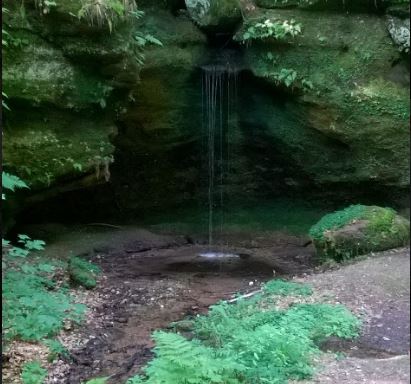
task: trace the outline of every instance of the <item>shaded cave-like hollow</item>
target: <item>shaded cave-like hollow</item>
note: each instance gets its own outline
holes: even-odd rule
[[[387,204],[402,208],[405,191],[398,191],[394,196],[391,189],[365,181],[356,183],[324,182],[323,174],[351,173],[355,171],[350,163],[351,150],[348,145],[312,129],[306,119],[306,106],[301,104],[297,96],[267,84],[241,68],[241,61],[237,58],[230,63],[230,54],[218,56],[218,60],[204,65],[180,81],[181,73],[172,75],[155,71],[144,73],[142,79],[142,93],[123,121],[118,123],[118,135],[112,140],[116,148],[114,156],[115,162],[110,167],[111,177],[107,183],[62,193],[29,205],[19,216],[16,223],[45,222],[86,222],[99,221],[120,223],[129,222],[187,231],[208,232],[208,241],[221,237],[225,229],[238,230],[245,226],[261,229],[283,229],[302,233],[325,213],[350,203]],[[161,89],[152,89],[153,83],[162,85]]]

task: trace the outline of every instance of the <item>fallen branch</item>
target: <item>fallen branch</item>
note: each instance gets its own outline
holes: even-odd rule
[[[90,226],[102,226],[111,228],[120,229],[122,228],[119,226],[114,225],[105,223],[89,223],[85,225]]]
[[[262,292],[261,288],[260,290],[255,291],[248,293],[236,298],[225,301],[228,303],[233,303],[242,299],[248,298],[256,295],[257,294]]]

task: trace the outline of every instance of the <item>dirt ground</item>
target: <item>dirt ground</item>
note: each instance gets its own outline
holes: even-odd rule
[[[361,337],[351,344],[332,340],[322,347],[327,352],[344,351],[344,358],[336,360],[334,353],[327,353],[318,361],[319,371],[311,383],[409,383],[409,249],[402,249],[380,254],[368,259],[330,271],[320,272],[313,264],[314,248],[307,243],[307,238],[277,233],[239,233],[226,235],[212,249],[236,254],[240,256],[223,259],[208,259],[198,255],[209,250],[204,236],[177,236],[173,234],[155,234],[146,230],[131,227],[113,228],[83,226],[75,228],[60,228],[58,234],[44,228],[31,228],[32,237],[49,238],[47,252],[51,255],[80,255],[100,265],[102,274],[98,287],[92,291],[78,290],[78,299],[90,307],[86,322],[80,329],[69,326],[58,337],[70,349],[70,358],[52,363],[47,383],[78,384],[92,377],[110,376],[112,383],[120,383],[137,372],[151,357],[153,344],[150,337],[153,330],[168,327],[171,322],[206,312],[209,306],[222,299],[231,298],[237,292],[244,293],[258,289],[261,283],[274,277],[292,278],[312,284],[320,296],[332,297],[332,301],[345,304],[364,319],[364,327]]]
[[[361,336],[353,342],[345,343],[331,340],[322,348],[332,351],[343,351],[346,357],[338,360],[326,356],[320,364],[321,368],[314,380],[307,382],[320,383],[331,383],[354,384],[360,383],[379,384],[404,384],[410,382],[410,255],[409,248],[404,248],[379,253],[362,260],[335,270],[303,277],[295,280],[311,284],[316,291],[324,295],[330,295],[334,301],[345,305],[362,318],[364,323]]]

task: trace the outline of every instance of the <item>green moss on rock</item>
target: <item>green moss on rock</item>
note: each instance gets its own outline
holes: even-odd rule
[[[400,216],[392,208],[384,208],[376,206],[353,205],[345,209],[326,215],[310,229],[309,233],[313,241],[316,248],[319,260],[324,261],[328,259],[332,259],[339,261],[347,259],[374,251],[381,251],[397,247],[403,246],[409,243],[410,236],[409,232],[410,224],[408,220]]]
[[[68,269],[71,281],[75,284],[82,286],[88,289],[91,289],[95,287],[97,283],[96,278],[100,270],[96,265],[92,264],[81,258],[77,257],[72,257],[69,261]]]
[[[271,9],[280,8],[291,8],[296,7],[304,9],[325,11],[362,12],[366,11],[371,12],[380,12],[391,5],[406,3],[402,0],[377,0],[373,1],[365,0],[256,0],[256,3],[259,7]]]
[[[384,185],[408,186],[409,182],[409,91],[405,81],[401,82],[395,75],[395,62],[400,62],[400,54],[388,35],[384,19],[375,15],[357,14],[348,16],[336,13],[326,14],[298,9],[277,9],[273,11],[258,11],[255,17],[261,19],[295,20],[302,25],[302,34],[282,42],[270,41],[253,42],[245,51],[246,66],[250,68],[253,74],[274,88],[279,88],[275,76],[284,69],[296,71],[299,82],[287,89],[300,104],[298,110],[292,111],[299,126],[285,132],[281,139],[291,154],[307,174],[313,175],[317,182],[379,182]],[[278,138],[280,129],[272,103],[262,100],[255,110],[262,109],[264,116],[259,116],[260,125],[264,125]],[[334,172],[335,168],[323,154],[329,152],[327,142],[338,144],[340,172]],[[312,87],[302,89],[303,80],[311,82]],[[324,139],[318,140],[319,134]],[[249,120],[257,120],[250,116]]]
[[[19,107],[12,104],[12,111],[6,120],[3,135],[3,163],[6,168],[22,177],[28,184],[33,192],[65,181],[79,178],[87,174],[96,174],[96,183],[98,183],[97,168],[103,168],[102,161],[114,152],[114,146],[110,143],[109,136],[115,134],[117,128],[104,111],[91,110],[86,114],[63,109],[47,108],[25,108],[23,113],[16,113]],[[100,173],[99,178],[103,178],[104,174]]]
[[[238,0],[185,0],[188,11],[193,20],[200,26],[210,30],[221,31],[232,30],[241,20],[241,12],[240,5]]]

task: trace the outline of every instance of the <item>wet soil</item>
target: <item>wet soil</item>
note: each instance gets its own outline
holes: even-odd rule
[[[258,289],[261,283],[274,277],[300,275],[313,269],[314,250],[305,237],[294,236],[281,233],[233,234],[222,236],[218,244],[211,248],[206,243],[205,236],[179,236],[155,233],[135,228],[118,230],[111,228],[100,229],[83,227],[52,241],[47,250],[50,254],[65,253],[80,255],[101,266],[103,277],[93,293],[100,298],[93,308],[91,317],[77,335],[77,339],[82,340],[81,344],[71,350],[70,370],[53,382],[77,384],[89,378],[99,376],[110,376],[111,383],[121,383],[134,374],[151,358],[153,343],[150,336],[154,330],[168,327],[172,322],[207,312],[209,306],[223,299],[229,299],[239,292],[245,293]],[[200,254],[210,250],[224,252],[240,256],[221,259],[200,257]]]

